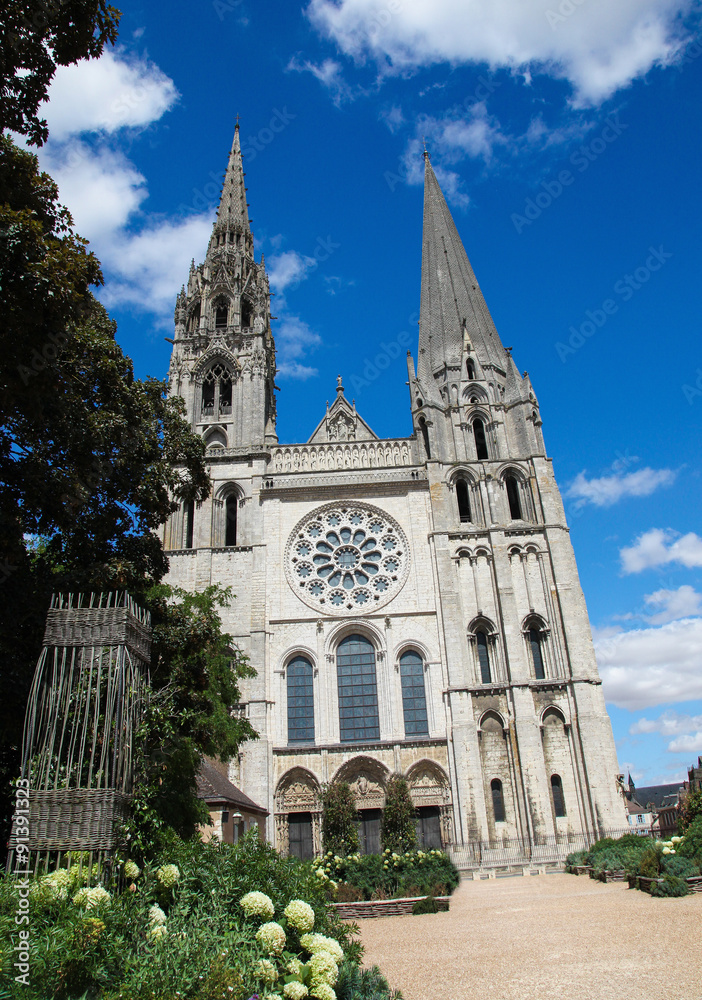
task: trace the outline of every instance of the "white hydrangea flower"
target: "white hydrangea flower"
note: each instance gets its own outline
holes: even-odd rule
[[[338,965],[343,961],[343,951],[338,942],[334,939],[318,933],[310,934],[309,933],[302,936],[300,939],[301,946],[313,955],[321,952],[325,952],[331,956]]]
[[[156,924],[151,927],[147,933],[148,938],[155,941],[160,940],[166,937],[168,932],[165,924]]]
[[[313,908],[308,904],[301,900],[293,900],[285,907],[284,914],[288,921],[294,928],[300,932],[307,932],[311,931],[314,925],[315,915]]]
[[[168,864],[159,868],[156,873],[158,881],[166,888],[172,888],[180,880],[180,873],[178,867],[173,864]]]
[[[284,995],[287,1000],[302,1000],[309,995],[306,987],[303,983],[294,981],[286,984],[283,991]]]
[[[256,972],[257,976],[267,984],[275,983],[278,979],[278,973],[276,968],[270,960],[266,959],[262,959],[257,963]]]
[[[264,1000],[284,1000],[279,993],[266,993],[264,996]]]
[[[311,995],[319,1000],[336,1000],[336,994],[333,988],[329,984],[320,982],[311,987]]]
[[[124,871],[125,877],[131,880],[137,879],[141,873],[140,869],[134,861],[128,860],[124,866]]]
[[[149,910],[149,922],[153,925],[161,925],[165,924],[167,919],[164,911],[157,905],[152,905]]]
[[[262,924],[255,937],[269,954],[281,954],[285,946],[286,940],[285,933],[281,925],[276,922],[270,922]]]
[[[269,896],[262,892],[253,891],[248,893],[241,898],[240,903],[247,917],[248,916],[259,916],[265,920],[270,920],[273,916],[275,911],[273,903]]]
[[[293,975],[299,975],[303,968],[303,964],[300,960],[296,958],[292,958],[288,963],[286,968],[289,973]]]
[[[81,906],[89,910],[95,910],[104,905],[110,905],[111,898],[108,892],[101,886],[96,886],[91,888],[85,887],[81,888],[73,897],[73,903],[78,906]]]
[[[332,955],[325,951],[319,951],[313,954],[308,964],[310,972],[310,981],[312,984],[325,983],[332,986],[336,983],[338,976],[338,971],[337,964]]]

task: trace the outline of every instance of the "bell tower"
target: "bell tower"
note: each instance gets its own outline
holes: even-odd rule
[[[263,255],[257,264],[254,255],[254,240],[249,218],[238,124],[237,122],[216,217],[204,262],[197,267],[192,262],[187,283],[178,294],[175,311],[175,333],[170,371],[171,392],[184,398],[193,429],[203,436],[209,449],[224,449],[242,455],[277,443],[275,389],[275,345],[270,326],[270,293]]]

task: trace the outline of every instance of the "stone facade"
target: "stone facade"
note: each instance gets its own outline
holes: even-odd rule
[[[258,676],[243,683],[243,709],[261,738],[245,746],[230,768],[230,780],[269,811],[267,836],[281,850],[320,850],[319,790],[339,776],[352,783],[359,808],[369,817],[383,807],[385,783],[393,772],[407,776],[416,806],[435,818],[443,845],[512,842],[539,843],[626,826],[614,744],[597,670],[588,618],[558,486],[544,448],[538,402],[528,375],[520,376],[509,350],[503,348],[428,159],[426,165],[420,332],[417,370],[407,354],[413,434],[409,439],[379,439],[346,398],[339,378],[335,399],[306,443],[279,445],[275,428],[275,354],[264,260],[254,261],[237,130],[206,261],[192,271],[177,303],[170,390],[184,398],[193,428],[205,437],[213,489],[211,499],[195,510],[184,506],[162,529],[173,584],[196,589],[215,582],[232,586],[237,598],[224,617],[225,627],[249,655]],[[369,685],[352,705],[377,692],[377,708],[351,708],[343,720],[338,706],[354,681],[343,675],[338,645],[346,639],[371,658]],[[291,742],[288,699],[295,683],[301,683],[309,732],[307,742]],[[348,739],[348,726],[364,711],[373,716],[373,738]],[[305,827],[306,847],[290,842]],[[407,707],[412,693],[416,720]]]

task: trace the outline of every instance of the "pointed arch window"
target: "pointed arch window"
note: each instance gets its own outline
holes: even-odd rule
[[[566,812],[561,777],[557,774],[551,775],[551,788],[554,811],[555,817],[566,817]]]
[[[194,510],[195,508],[194,501],[187,501],[183,507],[183,547],[187,549],[193,548],[194,536]]]
[[[528,637],[534,667],[535,679],[545,679],[545,672],[542,645],[543,635],[536,627],[532,626],[529,630]]]
[[[202,417],[218,417],[232,414],[232,373],[226,365],[221,363],[216,363],[210,367],[203,377],[202,390]]]
[[[427,459],[431,459],[431,451],[429,433],[425,418],[420,416],[419,421],[419,425],[422,436]]]
[[[519,482],[515,475],[510,474],[505,477],[505,483],[507,494],[510,513],[512,520],[519,520],[523,519]]]
[[[249,328],[252,323],[252,307],[250,303],[243,298],[241,301],[241,326],[244,328]]]
[[[424,678],[424,666],[422,657],[412,650],[403,654],[400,659],[400,666],[405,734],[406,737],[429,735]]]
[[[475,367],[473,362],[470,358],[466,362],[467,375],[469,379],[474,380],[476,376],[475,375]]]
[[[337,648],[337,669],[340,733],[341,742],[360,742],[380,739],[375,654],[374,647],[364,635],[352,634],[343,639]]]
[[[456,496],[460,522],[472,522],[469,487],[465,479],[459,478],[456,482]]]
[[[505,822],[506,818],[502,783],[498,778],[491,781],[491,792],[494,818],[495,822]]]
[[[312,663],[305,657],[299,656],[291,660],[286,668],[287,680],[288,744],[313,743],[315,738],[314,719],[313,670]]]
[[[216,307],[215,314],[215,328],[225,328],[228,324],[229,308],[228,303],[224,302],[219,302]]]
[[[492,683],[491,668],[488,640],[487,634],[482,630],[476,632],[476,642],[481,678],[481,683],[486,684]]]
[[[476,418],[473,422],[473,430],[476,449],[476,455],[479,460],[487,460],[489,456],[484,424],[480,418]]]
[[[235,494],[231,494],[226,498],[225,505],[225,546],[231,547],[237,545],[238,511],[238,496]]]

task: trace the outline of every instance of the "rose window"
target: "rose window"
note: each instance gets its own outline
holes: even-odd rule
[[[365,504],[333,505],[319,509],[298,524],[287,543],[286,572],[292,589],[309,605],[332,614],[345,614],[373,610],[386,603],[399,592],[407,577],[409,558],[406,537],[397,522],[378,509]]]

